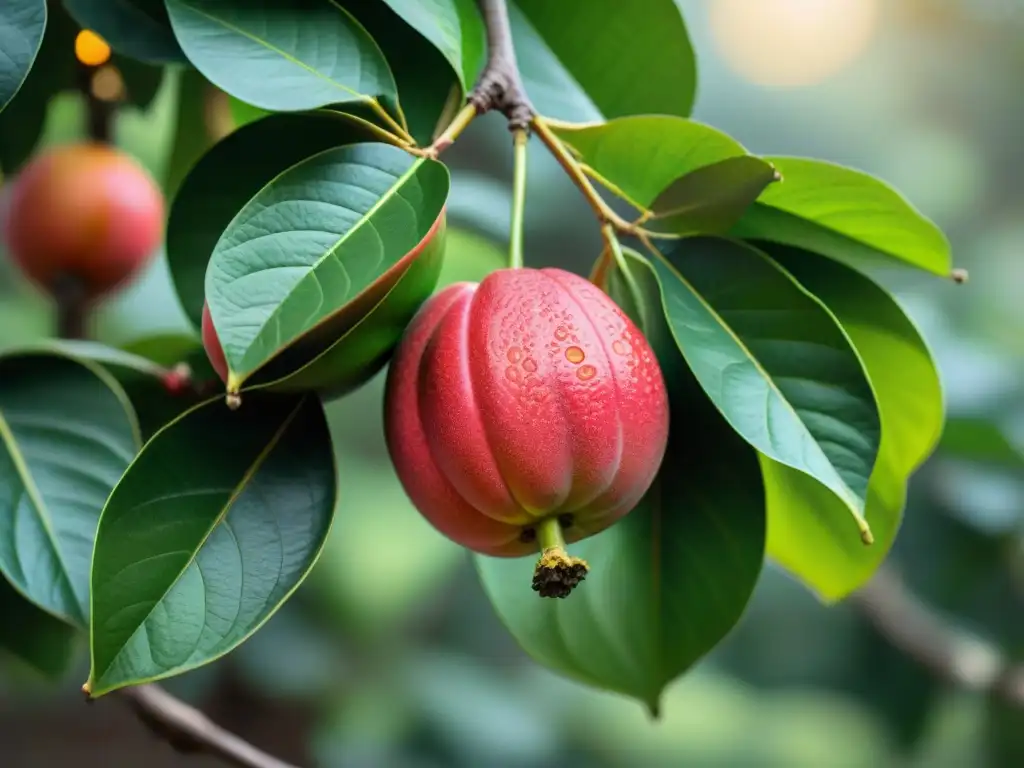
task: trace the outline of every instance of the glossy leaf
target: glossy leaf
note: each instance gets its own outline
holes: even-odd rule
[[[43,39],[47,21],[46,0],[4,0],[0,13],[0,94],[0,112],[13,99],[20,89],[35,61]]]
[[[233,0],[165,0],[176,37],[190,62],[217,86],[244,101],[269,110],[284,111],[312,109],[334,104],[375,101],[380,98],[396,99],[395,81],[377,44],[347,10],[333,0],[248,0],[242,4]]]
[[[101,3],[94,0],[63,0],[63,4],[72,17],[84,28],[91,29],[104,38],[113,50],[140,61],[152,63],[181,63],[187,61],[179,46],[171,28],[166,7],[163,0],[107,0]]]
[[[197,329],[201,326],[207,266],[219,238],[235,216],[264,186],[293,165],[325,149],[367,138],[363,130],[333,113],[324,111],[307,114],[284,114],[272,115],[241,127],[219,142],[201,157],[186,177],[172,203],[167,227],[166,248],[169,270],[182,307]]]
[[[816,252],[855,267],[883,259],[896,260],[946,277],[952,269],[950,244],[939,228],[916,209],[889,185],[863,172],[826,162],[801,158],[769,156],[764,158],[773,164],[783,177],[783,182],[770,186],[731,232],[738,237],[767,240]]]
[[[13,175],[33,153],[43,130],[49,103],[60,91],[75,87],[76,64],[73,45],[77,28],[60,6],[53,6],[48,13],[45,34],[33,64],[16,98],[0,111],[0,167],[5,175]],[[7,14],[7,0],[3,0],[1,14]],[[6,51],[6,46],[0,42],[0,51]]]
[[[98,366],[45,350],[25,350],[0,357],[0,570],[16,589],[44,610],[72,624],[85,627],[89,618],[89,570],[94,536],[100,512],[110,492],[134,456],[139,442],[137,427],[126,396],[115,381]]]
[[[736,241],[702,236],[666,243],[661,256],[652,260],[663,289],[668,322],[679,348],[705,391],[735,430],[763,454],[812,478],[837,496],[848,513],[834,525],[853,547],[863,547],[858,534],[868,540],[863,521],[869,479],[879,451],[880,431],[878,409],[862,364],[849,340],[828,310],[761,251]]]
[[[0,650],[5,650],[49,678],[59,678],[67,671],[77,646],[78,634],[74,627],[44,611],[22,596],[4,577],[0,574],[0,616],[4,617],[0,624]]]
[[[474,84],[484,64],[486,39],[482,18],[475,0],[382,0],[442,53],[457,75],[463,90],[468,91]]]
[[[614,119],[603,123],[573,127],[556,127],[555,131],[596,174],[638,208],[648,208],[661,193],[677,179],[699,169],[730,158],[746,156],[746,150],[727,134],[695,121],[667,115],[639,115]]]
[[[383,368],[420,306],[433,292],[444,262],[446,247],[446,232],[443,220],[423,249],[405,258],[383,278],[366,289],[343,313],[348,319],[336,318],[284,350],[254,376],[248,388],[265,387],[272,391],[316,391],[326,400],[341,397],[362,385]]]
[[[696,92],[696,62],[680,9],[674,0],[633,0],[627,3],[616,0],[516,0],[516,4],[531,25],[605,118],[648,113],[684,116],[690,115]]]
[[[193,340],[193,348],[186,358],[180,358],[166,366],[132,352],[91,341],[69,340],[49,340],[38,345],[93,362],[103,367],[120,385],[133,407],[142,440],[146,441],[162,427],[201,401],[204,393],[208,396],[220,389],[215,375],[208,363],[199,341]],[[187,374],[174,370],[179,362],[190,366]],[[199,363],[198,370],[191,369],[195,363]]]
[[[733,226],[767,186],[776,180],[774,167],[757,157],[746,155],[726,159],[693,171],[675,180],[655,199],[650,208],[654,215],[644,223],[645,228],[655,232],[674,235],[707,234],[724,234]]]
[[[234,382],[238,385],[298,338],[315,329],[321,334],[331,322],[350,327],[352,314],[364,314],[359,301],[351,308],[345,306],[365,296],[364,291],[376,282],[393,277],[438,224],[448,194],[449,176],[445,166],[434,160],[414,157],[393,145],[367,143],[329,149],[295,165],[268,184],[237,215],[217,243],[206,276],[206,298]]]
[[[419,2],[407,4],[418,10],[402,15],[396,6],[406,6],[403,2],[389,2],[385,0],[370,0],[349,5],[349,9],[379,46],[387,61],[395,80],[399,103],[394,105],[386,98],[384,102],[392,112],[401,114],[408,131],[419,144],[427,146],[440,131],[440,124],[448,119],[461,104],[465,93],[459,73],[441,51],[405,17],[431,16],[431,12]],[[381,119],[372,113],[366,116],[372,123],[382,125]],[[453,0],[434,0],[443,5]]]
[[[803,473],[766,458],[762,460],[768,497],[769,533],[769,554],[827,600],[840,599],[865,583],[885,558],[897,534],[905,504],[907,479],[934,450],[943,427],[944,405],[939,377],[930,353],[919,332],[894,299],[870,279],[841,264],[801,250],[765,244],[770,255],[831,309],[862,361],[877,400],[881,422],[881,443],[868,488],[865,514],[875,537],[875,545],[866,548],[850,537],[843,504]]]
[[[765,533],[764,495],[755,452],[739,438],[711,404],[689,372],[660,313],[651,313],[654,322],[645,330],[666,375],[673,418],[666,458],[651,490],[627,516],[606,531],[571,546],[572,554],[586,559],[592,568],[585,581],[565,600],[541,599],[531,588],[532,558],[502,559],[479,556],[475,559],[486,591],[502,621],[527,653],[538,661],[579,681],[639,698],[656,714],[664,687],[717,645],[742,616],[763,565]],[[631,270],[647,301],[657,307],[661,303],[657,281],[644,260],[631,256]],[[610,292],[619,302],[623,289],[615,281]]]
[[[190,410],[149,441],[110,496],[99,524],[92,570],[91,696],[99,696],[124,686],[179,674],[221,657],[253,634],[296,589],[317,559],[329,529],[336,500],[335,467],[325,418],[319,402],[310,396],[253,398],[247,407],[231,412],[219,397]]]

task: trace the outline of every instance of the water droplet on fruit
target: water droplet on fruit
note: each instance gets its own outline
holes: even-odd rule
[[[597,369],[592,365],[587,364],[580,367],[577,371],[577,377],[581,380],[586,381],[593,378],[597,374]]]
[[[536,372],[538,367],[536,362],[532,358],[528,358],[523,361],[522,365],[523,369],[529,373],[533,373]]]
[[[513,346],[508,349],[507,354],[508,360],[512,363],[517,363],[522,357],[522,350],[517,346]]]
[[[555,338],[563,342],[568,336],[568,330],[563,326],[558,326],[554,332]]]
[[[620,355],[624,355],[628,354],[630,350],[629,345],[625,342],[621,340],[615,340],[612,345],[612,348],[615,353]]]
[[[565,354],[566,358],[570,363],[577,364],[581,363],[585,358],[585,353],[580,347],[572,346],[566,349]]]
[[[515,366],[508,366],[505,373],[507,378],[511,381],[515,383],[519,383],[521,379],[521,373],[519,369]]]

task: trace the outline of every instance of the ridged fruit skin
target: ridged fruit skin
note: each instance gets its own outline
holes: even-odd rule
[[[571,513],[574,521],[563,532],[568,543],[594,535],[630,511],[650,487],[665,454],[670,413],[664,380],[653,350],[637,327],[606,294],[582,277],[557,269],[498,269],[479,283],[456,283],[439,292],[421,307],[391,360],[385,398],[385,434],[390,456],[406,493],[425,518],[445,536],[474,551],[493,556],[514,557],[536,552],[538,544],[523,537],[523,531],[545,517]]]
[[[36,156],[12,182],[10,196],[5,207],[3,225],[4,239],[13,260],[31,281],[51,292],[59,279],[75,279],[91,300],[113,291],[134,276],[153,257],[163,238],[165,202],[162,192],[144,168],[130,156],[114,148],[97,144],[75,144],[57,147]]]
[[[208,303],[204,302],[202,315],[201,330],[201,339],[208,358],[214,370],[222,380],[226,382],[228,377],[228,367],[223,349],[214,327]]]

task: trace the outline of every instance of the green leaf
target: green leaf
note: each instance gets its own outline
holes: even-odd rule
[[[705,234],[724,234],[733,226],[767,186],[776,180],[775,169],[768,163],[756,157],[746,155],[726,159],[698,169],[675,180],[653,202],[650,209],[654,215],[644,223],[645,228],[659,233],[676,235]]]
[[[444,262],[446,247],[445,223],[443,218],[423,249],[402,261],[383,278],[370,286],[326,323],[305,336],[297,343],[285,349],[251,379],[247,389],[264,387],[275,392],[317,391],[325,400],[338,398],[358,388],[383,368],[419,308],[434,290]]]
[[[668,322],[680,350],[710,398],[737,432],[761,453],[814,479],[836,495],[847,511],[845,533],[853,547],[863,547],[856,534],[869,541],[863,518],[869,478],[879,452],[880,428],[878,409],[864,369],[847,336],[826,308],[761,251],[730,239],[700,236],[669,243],[653,263],[663,289]]]
[[[49,103],[62,90],[75,88],[76,63],[73,46],[77,28],[61,7],[55,5],[49,12],[44,36],[34,63],[15,99],[0,111],[0,167],[5,175],[14,175],[35,150],[44,127]],[[0,43],[0,51],[6,51],[6,45]],[[6,6],[0,14],[7,14]]]
[[[233,413],[219,397],[187,412],[149,441],[110,496],[101,518],[93,558],[90,691],[94,698],[121,687],[180,674],[221,657],[254,633],[298,587],[317,559],[329,529],[336,500],[335,466],[322,406],[313,396],[253,398],[246,406]]]
[[[189,172],[172,203],[167,227],[166,252],[172,279],[182,307],[197,329],[201,326],[207,266],[219,238],[235,216],[257,193],[280,174],[297,163],[328,148],[367,138],[364,129],[343,119],[336,113],[322,111],[317,113],[272,115],[241,127],[223,139],[202,156]]]
[[[822,161],[790,157],[764,157],[782,174],[782,183],[770,185],[732,231],[736,237],[767,240],[819,253],[857,268],[867,263],[896,259],[920,269],[948,277],[951,270],[951,252],[949,242],[936,225],[926,218],[889,185],[863,172]]]
[[[163,0],[107,0],[100,2],[93,0],[63,0],[64,5],[70,15],[84,28],[90,29],[103,37],[113,50],[139,61],[156,64],[187,62],[171,28],[166,7]]]
[[[142,440],[146,441],[165,425],[200,402],[204,393],[208,395],[220,388],[210,388],[217,375],[209,365],[204,351],[198,341],[192,340],[193,348],[187,358],[165,366],[134,353],[92,341],[70,340],[48,340],[35,346],[91,361],[101,366],[118,382],[134,408]],[[188,379],[171,382],[182,375],[171,368],[179,362],[183,362],[190,367]],[[202,367],[195,373],[202,377],[199,381],[193,380],[192,361],[199,362]]]
[[[346,327],[351,321],[347,307],[378,281],[385,281],[402,270],[438,223],[449,191],[449,173],[438,161],[413,156],[390,144],[366,143],[328,149],[291,167],[268,184],[239,212],[217,243],[206,275],[206,297],[230,371],[229,388],[242,382],[303,334],[335,321]]]
[[[556,134],[574,150],[577,156],[622,196],[638,208],[648,208],[661,193],[677,179],[699,169],[729,158],[746,156],[746,150],[727,134],[695,121],[667,115],[640,115],[620,118],[593,125],[554,127]]]
[[[58,679],[68,670],[76,649],[78,636],[75,628],[42,610],[25,598],[0,574],[0,616],[4,617],[0,624],[0,649],[6,650],[48,678]]]
[[[943,427],[944,405],[940,382],[933,359],[919,332],[895,300],[878,285],[853,269],[811,253],[787,247],[764,244],[769,254],[827,306],[838,321],[863,362],[880,410],[881,438],[878,456],[868,487],[865,515],[875,537],[875,545],[865,548],[849,536],[845,509],[839,501],[805,475],[770,459],[763,459],[768,501],[770,555],[827,600],[840,599],[865,583],[888,554],[902,519],[908,478],[934,450]]]
[[[165,0],[176,37],[191,63],[219,88],[249,103],[272,111],[304,110],[352,102],[375,102],[380,98],[397,99],[396,84],[382,53],[365,29],[339,4],[330,0],[248,0],[242,4],[233,0]]]
[[[46,0],[5,0],[0,10],[0,102],[0,112],[12,100],[21,88],[35,61],[43,39],[47,21]]]
[[[994,418],[962,415],[949,418],[945,425],[940,444],[942,454],[956,459],[989,466],[1011,472],[1024,473],[1024,448],[1016,441],[1011,439]]]
[[[93,364],[45,350],[23,350],[0,357],[0,571],[27,599],[59,618],[84,628],[89,618],[89,569],[95,530],[104,502],[135,454],[140,439],[128,399],[111,376]]]
[[[681,11],[674,0],[633,0],[627,3],[620,0],[515,0],[516,5],[574,80],[605,118],[648,113],[689,116],[696,91],[696,62]]]
[[[456,74],[464,92],[468,91],[474,84],[484,64],[486,39],[482,18],[475,0],[381,0],[441,52]]]
[[[465,92],[459,73],[433,43],[416,29],[385,0],[373,0],[354,4],[350,10],[382,50],[395,79],[399,103],[394,105],[385,98],[385,104],[391,112],[402,115],[404,123],[415,140],[422,145],[428,145],[442,129],[441,123],[461,105]],[[371,114],[365,116],[373,123],[388,127],[378,116]],[[427,13],[426,9],[420,9],[418,14]]]
[[[501,620],[528,654],[539,662],[584,683],[637,697],[656,713],[664,687],[715,647],[739,620],[752,593],[763,564],[765,533],[764,496],[755,452],[739,438],[704,395],[679,354],[661,313],[651,312],[655,322],[645,330],[666,376],[673,419],[665,461],[651,489],[629,514],[606,531],[572,545],[572,554],[586,559],[592,568],[587,578],[566,600],[540,599],[530,587],[534,559],[474,557],[486,591]],[[662,301],[656,276],[642,258],[629,253],[632,274],[650,305],[659,306]],[[614,282],[610,294],[619,302],[623,288]]]

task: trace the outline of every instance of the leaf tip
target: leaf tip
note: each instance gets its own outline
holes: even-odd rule
[[[969,272],[964,268],[953,268],[950,273],[950,277],[954,283],[961,285],[967,283],[969,279]]]
[[[860,531],[860,537],[862,542],[865,546],[869,546],[873,545],[875,540],[872,532],[866,521],[858,519],[858,523]]]
[[[661,694],[660,693],[645,703],[649,718],[656,722],[662,720]]]
[[[91,701],[93,700],[92,693],[92,682],[90,677],[81,687],[81,692],[85,697],[87,702]]]
[[[225,397],[225,402],[228,408],[233,411],[238,409],[242,403],[242,398],[238,392],[228,392]]]

